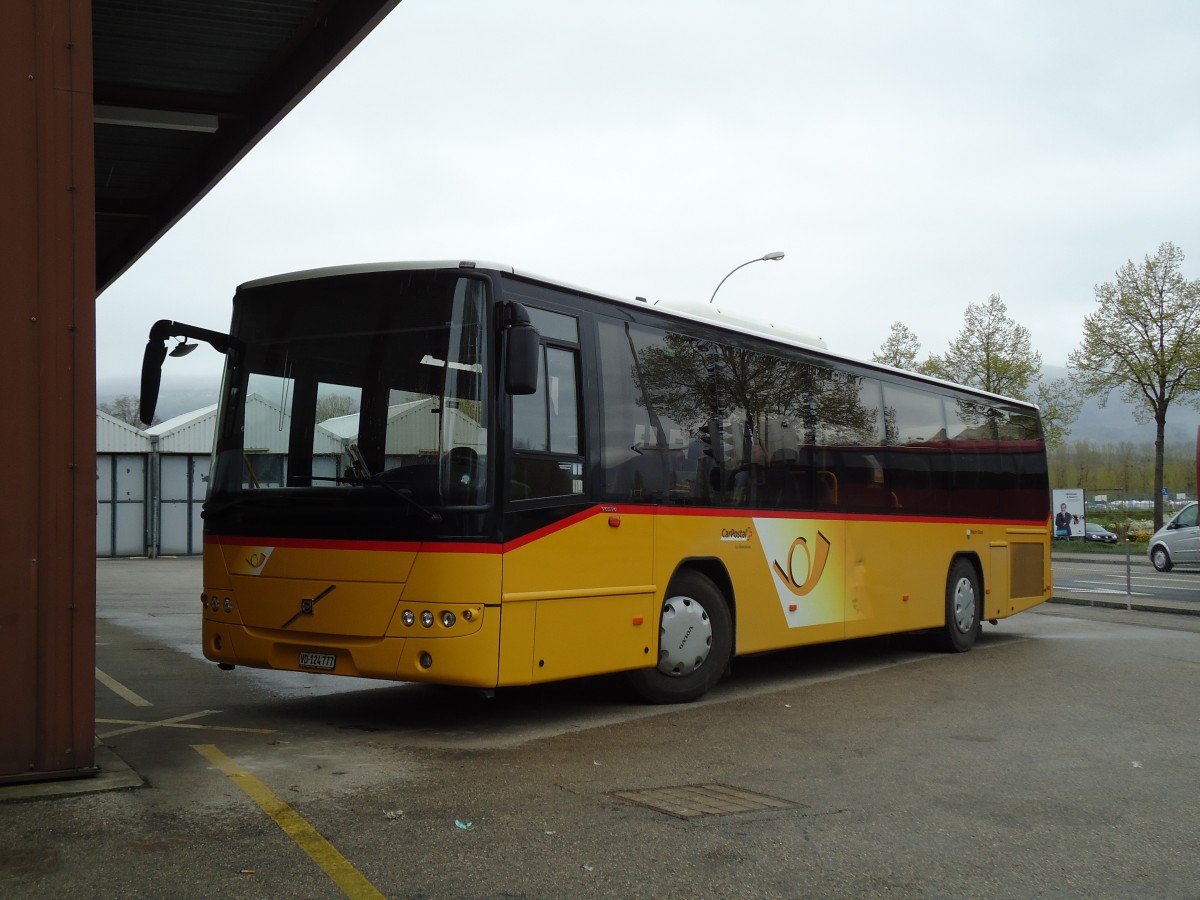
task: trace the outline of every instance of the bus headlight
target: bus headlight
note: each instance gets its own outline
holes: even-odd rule
[[[402,614],[402,622],[407,627],[413,626],[415,622],[415,615],[412,610],[404,610]]]
[[[441,611],[441,623],[443,627],[450,628],[455,624],[456,620],[454,613],[448,610]]]
[[[421,613],[421,623],[424,627],[429,628],[433,626],[434,622],[434,614],[430,611],[426,610]]]

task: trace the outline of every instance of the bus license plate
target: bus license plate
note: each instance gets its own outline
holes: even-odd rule
[[[330,671],[335,668],[336,658],[335,654],[329,653],[300,652],[299,657],[299,664],[301,668],[316,669]]]

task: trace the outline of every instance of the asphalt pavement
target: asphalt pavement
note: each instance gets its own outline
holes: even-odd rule
[[[1111,590],[1078,591],[1059,587],[1057,573],[1051,603],[1194,616],[1200,616],[1200,591],[1196,592],[1194,599],[1163,596],[1155,593],[1154,585],[1142,582],[1136,592],[1127,593],[1118,581]],[[1062,563],[1091,565],[1108,568],[1117,567],[1123,572],[1128,564],[1130,574],[1147,574],[1154,571],[1145,551],[1144,545],[1134,545],[1128,555],[1053,550],[1052,569]]]
[[[697,704],[659,708],[635,702],[617,677],[498,691],[493,698],[443,688],[253,670],[222,671],[199,656],[199,560],[109,560],[98,564],[97,717],[99,776],[70,782],[0,788],[0,897],[191,897],[602,898],[981,897],[1198,898],[1200,810],[1195,803],[1195,673],[1200,665],[1200,618],[1125,610],[1072,608],[1067,596],[986,628],[970,654],[936,653],[912,636],[809,647],[735,661],[732,676]]]

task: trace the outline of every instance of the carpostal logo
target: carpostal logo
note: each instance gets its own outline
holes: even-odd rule
[[[816,535],[815,548],[810,548],[806,537],[797,537],[792,543],[787,555],[786,569],[778,560],[773,562],[773,568],[776,574],[790,592],[797,596],[804,596],[810,593],[821,579],[829,556],[830,540],[819,530]],[[796,550],[803,550],[804,562],[803,567],[798,574],[795,565]]]
[[[231,561],[231,572],[234,574],[256,576],[262,574],[274,551],[275,547],[243,547],[236,561]]]
[[[752,527],[745,527],[743,528],[722,528],[720,540],[723,542],[746,542],[752,539],[754,533]]]
[[[754,519],[758,545],[763,552],[764,574],[770,579],[789,629],[842,622],[846,615],[846,556],[844,528],[840,522],[790,520],[786,518]]]

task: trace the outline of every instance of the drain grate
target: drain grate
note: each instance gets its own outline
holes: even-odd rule
[[[609,795],[682,819],[691,819],[756,812],[802,808],[801,804],[721,784],[700,784],[629,791],[613,791]]]

